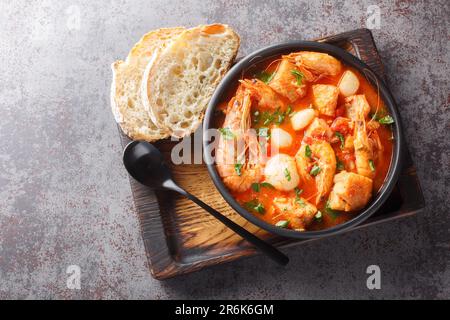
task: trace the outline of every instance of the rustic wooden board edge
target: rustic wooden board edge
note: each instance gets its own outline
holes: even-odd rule
[[[153,190],[143,187],[130,177],[130,182],[135,209],[138,216],[148,263],[151,274],[155,279],[162,280],[197,271],[205,267],[216,265],[256,255],[256,251],[252,249],[243,250],[238,253],[212,257],[208,259],[191,263],[180,263],[174,260],[169,245],[163,222],[156,195]],[[425,206],[421,190],[409,152],[406,147],[405,157],[406,173],[400,176],[399,181],[408,191],[401,190],[408,206],[400,210],[371,220],[350,230],[351,231],[393,220],[414,215]],[[366,29],[359,29],[315,40],[335,44],[350,42],[356,56],[361,57],[360,47],[364,46],[366,51],[370,50],[369,55],[376,60],[365,61],[373,71],[378,74],[386,81],[383,65],[370,30]],[[297,241],[290,239],[283,239],[277,243],[278,247],[285,248],[309,242],[315,240]],[[130,140],[118,126],[123,148]],[[367,41],[364,45],[361,41]]]
[[[165,231],[158,202],[154,190],[142,186],[129,175],[129,180],[132,193],[134,208],[138,218],[149,268],[151,275],[156,279],[164,279],[163,275],[167,272],[172,275],[176,275],[177,266],[173,259],[167,243]],[[127,144],[132,141],[124,134],[119,125],[117,126],[120,136],[123,150]],[[145,198],[145,202],[140,200]],[[158,261],[158,263],[153,263],[153,261]]]

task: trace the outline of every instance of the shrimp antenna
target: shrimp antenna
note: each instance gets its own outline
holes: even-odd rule
[[[251,64],[246,68],[242,70],[240,80],[244,79],[244,75],[252,68],[256,66],[259,63],[255,62]],[[272,61],[264,70],[265,71],[267,71],[273,64],[278,62],[282,60],[283,59],[279,58],[277,59]],[[248,62],[251,62],[260,58],[262,58],[262,56],[255,56]],[[275,74],[278,70],[278,67],[280,66],[277,66],[276,70],[274,72]]]
[[[366,68],[364,68],[363,71],[365,78],[370,81],[375,83],[376,84],[377,92],[377,104],[376,109],[374,114],[371,118],[369,122],[370,122],[374,121],[377,114],[379,110],[380,106],[380,88],[378,79],[375,75],[370,69]]]
[[[256,56],[254,57],[248,62],[251,63],[248,67],[243,69],[241,73],[241,77],[240,78],[241,80],[244,79],[244,76],[248,71],[249,70],[254,67],[257,63],[252,61],[259,59],[264,57],[261,56]]]
[[[315,192],[314,194],[304,199],[307,200],[309,203],[311,200],[311,199],[315,198],[319,193],[320,192]]]
[[[265,69],[265,71],[269,69],[274,63],[278,63],[278,62],[282,61],[282,58],[280,58],[273,60]],[[275,73],[277,72],[279,68],[279,64],[278,64],[274,72]]]

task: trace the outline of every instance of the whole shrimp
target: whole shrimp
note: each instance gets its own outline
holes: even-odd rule
[[[373,149],[367,133],[366,123],[365,119],[370,109],[370,108],[364,95],[357,95],[346,98],[346,106],[350,116],[354,121],[354,140],[353,142],[355,154],[355,158],[357,173],[366,177],[373,179],[375,174],[373,166]]]
[[[282,111],[286,109],[287,105],[280,98],[275,90],[271,87],[260,80],[256,79],[251,80],[245,79],[240,81],[241,85],[247,89],[253,99],[254,98],[258,103],[258,109],[274,110],[278,109]]]
[[[316,81],[322,77],[329,76],[334,76],[338,75],[341,71],[341,62],[335,58],[329,55],[324,53],[305,51],[298,52],[292,53],[282,57],[289,59],[292,63],[296,65],[298,69],[302,72],[305,78],[308,82],[312,82]]]
[[[295,157],[298,171],[301,178],[302,184],[310,184],[315,182],[317,190],[317,195],[315,200],[315,204],[318,205],[329,193],[333,185],[333,179],[336,169],[336,159],[334,151],[330,144],[327,142],[322,140],[314,139],[310,145],[303,143]]]
[[[216,152],[216,165],[218,172],[224,183],[231,191],[242,192],[250,188],[252,184],[260,181],[263,173],[261,148],[256,136],[250,129],[251,119],[250,120],[251,97],[250,92],[241,85],[237,91],[236,96],[230,100],[226,112],[223,129],[226,134],[221,134]]]

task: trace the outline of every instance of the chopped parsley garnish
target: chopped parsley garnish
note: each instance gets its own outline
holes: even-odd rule
[[[376,171],[375,170],[374,160],[373,162],[373,160],[369,160],[369,166],[372,172]]]
[[[340,143],[340,148],[343,149],[345,144],[345,140],[343,135],[340,132],[336,131],[335,134],[339,139],[341,144]]]
[[[292,106],[290,105],[288,105],[287,110],[285,112],[286,115],[291,115],[292,111]]]
[[[271,113],[267,111],[263,111],[262,113],[258,112],[258,114],[254,113],[255,116],[254,121],[256,123],[262,123],[262,125],[267,126],[273,123],[277,124],[278,125],[282,124],[284,121],[286,116],[290,114],[292,112],[292,108],[288,107],[286,111],[281,113],[280,108],[277,108],[275,112]]]
[[[277,120],[275,122],[277,125],[281,125],[279,124],[283,123],[284,119],[285,119],[285,115],[283,114],[278,114],[277,116]]]
[[[297,186],[294,190],[295,190],[296,197],[295,198],[295,202],[303,207],[306,205],[304,201],[300,198],[300,196],[303,192],[303,189],[299,189]]]
[[[297,197],[301,195],[303,193],[303,189],[299,189],[298,187],[294,187],[296,188],[294,189]]]
[[[389,115],[387,115],[385,116],[380,119],[378,119],[378,121],[380,124],[387,125],[392,124],[394,123],[394,119]]]
[[[256,78],[262,81],[266,84],[267,84],[271,81],[274,76],[274,73],[272,73],[265,71],[261,71],[255,75]]]
[[[243,165],[238,163],[234,165],[234,168],[238,176],[241,176],[242,172],[241,170]]]
[[[282,220],[278,221],[275,225],[276,227],[285,228],[288,226],[289,222],[289,220]]]
[[[297,70],[291,70],[291,74],[295,76],[296,80],[298,86],[301,86],[303,81],[304,75],[303,73]]]
[[[288,169],[286,167],[284,170],[284,176],[286,177],[287,181],[291,181],[291,175]]]
[[[311,170],[310,173],[310,175],[315,176],[316,176],[320,173],[321,169],[319,166],[315,165],[314,165]]]
[[[271,114],[266,111],[262,113],[263,123],[265,125],[266,125],[270,124],[273,120],[273,115]]]
[[[295,202],[301,206],[301,207],[305,207],[306,205],[305,201],[301,198],[300,197],[296,197]]]
[[[263,137],[269,138],[270,136],[269,132],[269,128],[265,127],[262,127],[258,129],[258,136]]]
[[[274,118],[273,114],[272,114],[267,111],[265,111],[261,113],[258,112],[258,114],[255,118],[255,123],[262,122],[264,126],[268,125],[273,122]]]
[[[225,127],[227,128],[219,128],[218,130],[221,134],[225,140],[230,140],[234,139],[235,135],[234,134],[231,130],[232,129]]]
[[[336,169],[341,171],[344,170],[345,170],[345,166],[343,162],[338,158],[336,156]]]
[[[387,125],[392,124],[395,122],[391,115],[387,114],[386,113],[384,110],[380,110],[382,111],[374,113],[371,115],[371,119],[374,120],[378,121],[380,124]]]
[[[259,184],[262,186],[260,187],[271,188],[269,189],[274,189],[274,186],[271,184],[267,182],[263,182]]]
[[[260,192],[260,184],[258,183],[252,183],[251,188],[256,192]]]
[[[336,211],[331,208],[330,205],[329,201],[327,201],[325,206],[325,210],[328,215],[329,215],[334,219],[339,216],[339,212]]]
[[[322,215],[323,216],[321,211],[317,211],[317,212],[314,217],[315,219],[320,221],[322,219]]]
[[[306,145],[305,150],[305,155],[307,158],[311,158],[312,154],[312,153],[311,149],[309,145]]]
[[[273,185],[267,182],[263,182],[261,183],[252,183],[251,188],[256,192],[260,192],[261,188],[263,187],[273,189],[274,187]]]
[[[254,207],[254,210],[257,212],[261,214],[265,213],[265,209],[264,206],[260,203],[258,203],[258,205]]]
[[[265,213],[265,209],[263,205],[256,199],[251,200],[251,201],[244,203],[244,205],[248,210],[253,211],[258,213],[263,214]]]
[[[284,119],[285,119],[286,113],[282,112],[280,112],[279,108],[275,111],[274,116],[275,122],[277,125],[281,125],[279,124],[283,123]]]

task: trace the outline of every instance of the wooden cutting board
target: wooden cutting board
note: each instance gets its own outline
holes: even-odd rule
[[[142,185],[130,178],[135,208],[139,220],[147,256],[153,277],[160,280],[195,271],[210,266],[257,254],[255,250],[246,242],[193,203],[175,193],[156,191]],[[245,228],[279,247],[291,246],[310,241],[290,239],[272,235],[248,222],[232,209],[223,199],[211,180],[205,165],[174,165],[170,160],[171,149],[177,142],[164,140],[154,144],[162,151],[173,171],[174,179],[184,188]],[[403,170],[396,187],[387,202],[378,212],[358,228],[414,214],[425,206],[415,168],[407,150]],[[359,29],[316,40],[338,46],[350,52],[365,62],[376,73],[385,81],[385,72],[371,32],[367,29]],[[119,129],[123,147],[130,141]]]

